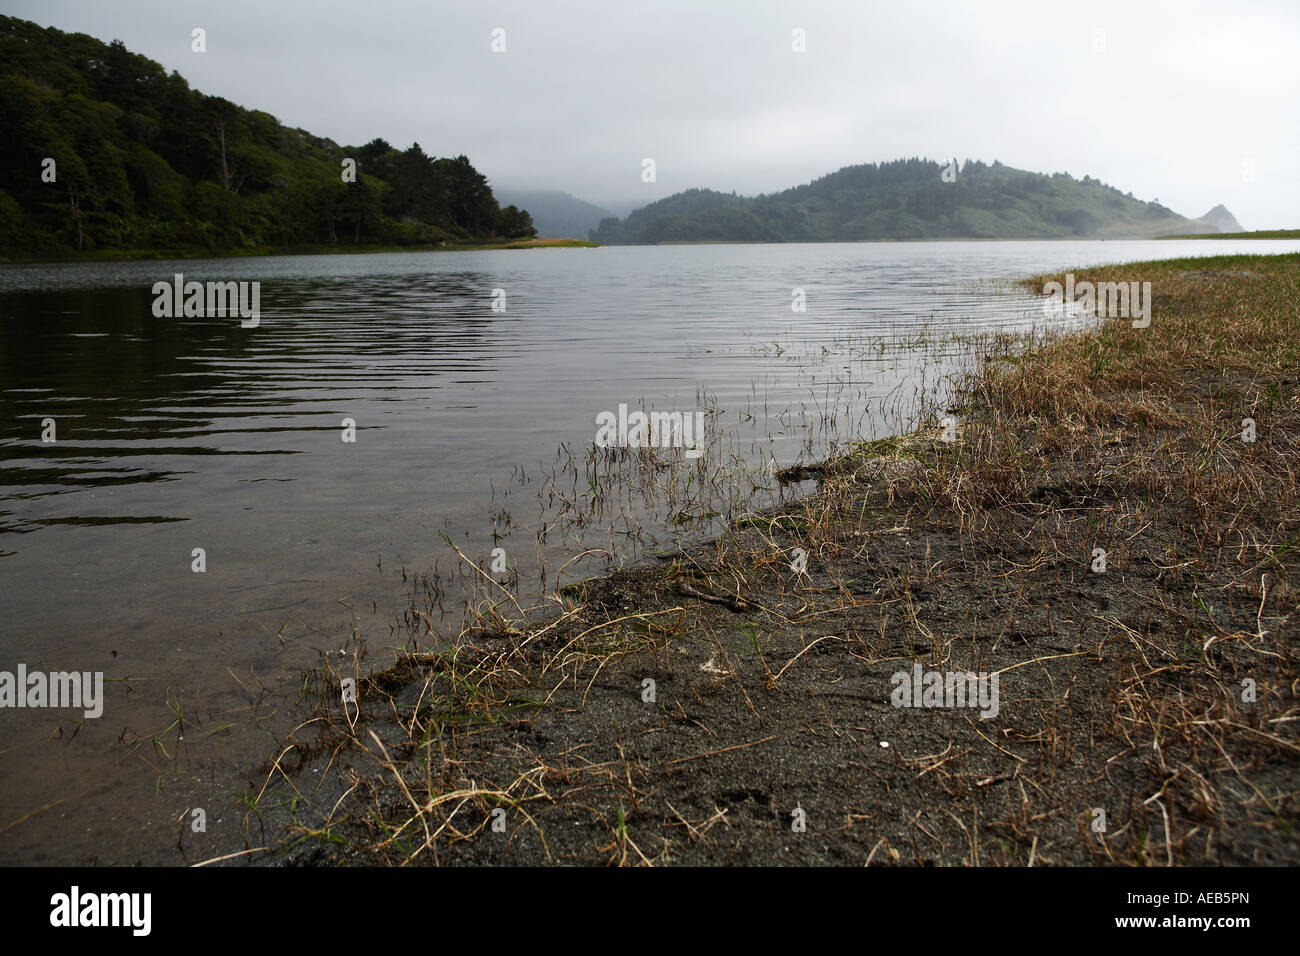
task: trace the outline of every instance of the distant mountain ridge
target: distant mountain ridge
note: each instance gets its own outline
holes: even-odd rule
[[[513,205],[529,211],[539,236],[586,239],[591,231],[597,227],[601,220],[614,216],[611,211],[558,190],[522,190],[509,187],[494,186],[492,191],[502,205]]]
[[[1229,211],[1218,205],[1198,221],[1186,218],[1155,202],[1145,202],[1088,176],[1079,181],[1066,173],[1040,174],[970,159],[960,166],[919,158],[845,167],[815,181],[773,194],[747,197],[694,188],[632,211],[625,219],[606,218],[590,235],[603,244],[642,244],[716,241],[783,242],[976,238],[1135,238],[1241,230]]]

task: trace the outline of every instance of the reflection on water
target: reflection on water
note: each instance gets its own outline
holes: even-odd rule
[[[918,393],[935,389],[976,332],[1054,328],[1031,296],[997,279],[1105,262],[1231,251],[1296,251],[1297,244],[1193,242],[936,243],[578,249],[0,267],[0,665],[106,671],[105,718],[75,726],[64,713],[5,711],[0,826],[61,800],[7,832],[3,859],[180,861],[167,814],[190,805],[229,805],[242,772],[270,748],[270,719],[293,694],[294,675],[361,633],[375,650],[404,641],[400,626],[412,575],[456,564],[442,534],[477,562],[503,546],[521,599],[541,597],[571,554],[604,548],[566,568],[567,580],[717,528],[727,508],[691,497],[707,478],[716,490],[742,486],[742,468],[823,455],[833,442],[908,427]],[[698,481],[597,509],[583,505],[596,414],[620,406],[708,412],[712,443]],[[236,319],[154,318],[151,286],[179,272],[187,279],[261,281],[261,322],[245,330]],[[233,810],[190,858],[213,856],[243,844]],[[780,495],[759,478],[736,508],[757,506]],[[183,697],[194,731],[178,746],[173,704]],[[75,809],[93,822],[69,830],[59,821]],[[806,312],[791,311],[795,288],[804,290]],[[356,422],[356,442],[343,441],[344,418]],[[491,308],[496,288],[505,292],[505,311]],[[41,441],[52,419],[55,441]]]

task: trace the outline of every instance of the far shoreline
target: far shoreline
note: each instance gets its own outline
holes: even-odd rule
[[[126,261],[152,261],[204,259],[266,258],[280,256],[341,255],[516,250],[547,248],[595,248],[600,244],[585,240],[555,237],[505,241],[497,243],[476,243],[415,246],[324,246],[260,247],[242,250],[120,250],[112,249],[75,253],[62,256],[0,257],[0,264],[72,263]]]
[[[796,242],[780,242],[737,240],[692,240],[607,245],[586,240],[552,237],[494,243],[413,246],[339,246],[259,247],[249,250],[105,250],[50,257],[0,257],[0,264],[25,264],[263,258],[282,256],[319,256],[342,255],[519,250],[546,248],[577,248],[742,245],[879,244],[962,242],[1033,242],[1199,240],[1277,240],[1300,239],[1300,229],[1290,230],[1257,230],[1252,232],[1191,234],[1154,236],[1052,237],[931,237],[912,239],[808,240]]]

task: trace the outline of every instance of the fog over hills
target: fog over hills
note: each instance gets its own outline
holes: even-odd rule
[[[560,190],[520,189],[503,186],[494,186],[493,192],[502,206],[512,205],[528,211],[540,236],[586,239],[590,231],[596,229],[602,219],[614,216],[613,211],[580,199]]]

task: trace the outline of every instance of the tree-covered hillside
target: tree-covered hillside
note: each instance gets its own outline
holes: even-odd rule
[[[529,214],[512,206],[501,210],[486,180],[465,157],[433,158],[417,144],[400,151],[379,138],[361,147],[347,147],[280,124],[273,116],[192,90],[179,74],[114,43],[0,16],[0,244],[0,255],[41,256],[96,250],[230,251],[342,244],[413,245],[535,236]]]
[[[1077,180],[1065,173],[1047,175],[1021,171],[1000,164],[968,161],[945,177],[945,165],[917,158],[847,167],[809,183],[779,193],[750,198],[695,188],[633,211],[625,220],[604,219],[590,237],[608,244],[707,241],[835,241],[891,239],[1136,237],[1214,231],[1214,226],[1193,222],[1156,203],[1143,202],[1089,177]]]

